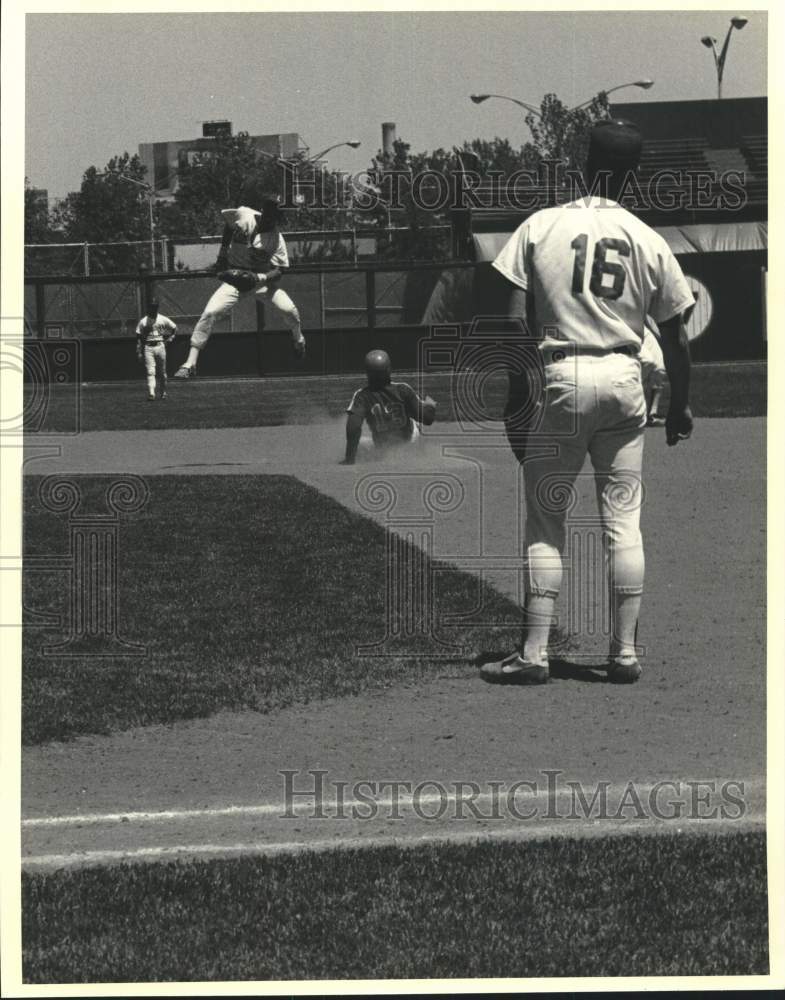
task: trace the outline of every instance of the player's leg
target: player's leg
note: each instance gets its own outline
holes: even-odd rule
[[[154,346],[145,345],[144,350],[144,358],[146,377],[148,399],[152,400],[155,399],[156,381],[156,367],[155,350]]]
[[[185,364],[181,366],[175,374],[174,378],[189,378],[195,371],[200,353],[205,346],[211,334],[215,322],[229,313],[238,300],[240,293],[236,287],[223,282],[208,301],[200,317],[195,326],[191,337],[189,354]]]
[[[613,680],[635,681],[641,672],[637,661],[636,638],[643,591],[645,564],[643,544],[640,528],[640,514],[643,501],[642,466],[646,410],[644,394],[633,359],[619,359],[607,363],[609,382],[601,399],[601,409],[606,422],[590,442],[590,454],[594,471],[599,513],[602,521],[611,608],[611,631],[609,653],[611,665],[623,665]]]
[[[266,288],[257,292],[257,296],[265,302],[270,302],[280,314],[284,323],[291,333],[293,348],[301,356],[305,353],[305,339],[302,332],[300,316],[297,307],[288,294],[281,287],[275,288]]]
[[[161,398],[165,398],[167,385],[166,360],[166,348],[164,344],[156,346],[155,356],[156,360],[156,367],[157,387]]]
[[[530,439],[529,456],[524,466],[524,487],[526,500],[525,549],[524,569],[525,575],[524,632],[522,657],[528,663],[547,663],[547,650],[551,627],[555,622],[555,604],[561,590],[563,572],[562,558],[566,537],[566,518],[575,501],[575,482],[583,464],[585,452],[579,441],[564,443],[556,457],[532,457],[538,450],[537,444]]]
[[[597,495],[604,530],[606,562],[611,599],[611,632],[609,652],[611,656],[635,656],[635,641],[643,590],[645,567],[644,549],[640,529],[640,510],[643,499],[641,468],[644,435],[638,434],[628,434],[614,446],[606,439],[603,449],[593,450],[592,459],[595,464]]]

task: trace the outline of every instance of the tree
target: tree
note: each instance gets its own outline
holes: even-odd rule
[[[286,201],[282,228],[288,231],[342,228],[346,221],[340,175],[326,171],[320,165],[308,161],[302,152],[284,159],[261,152],[247,132],[217,137],[210,149],[182,163],[178,171],[178,186],[172,203],[159,205],[160,228],[172,237],[200,237],[221,232],[220,213],[222,209],[244,205],[260,207],[265,197],[275,196]],[[316,259],[327,257],[337,259],[349,253],[340,241],[308,241],[301,248],[301,255]],[[297,207],[292,198],[299,186],[310,194],[303,207]]]
[[[259,153],[247,132],[241,132],[235,135],[216,136],[209,149],[181,162],[177,172],[178,183],[173,202],[158,205],[161,228],[171,236],[200,236],[221,231],[220,210],[253,202],[261,191],[275,190],[277,183],[274,160]]]
[[[133,271],[142,263],[149,263],[149,249],[150,231],[148,195],[144,186],[146,169],[138,156],[127,153],[111,158],[102,172],[93,165],[85,171],[80,190],[69,194],[52,213],[54,224],[61,230],[63,242],[90,243],[119,243],[125,241],[140,242],[140,246],[125,246],[91,248],[90,257],[91,269],[102,270]],[[126,176],[137,183],[120,180],[120,176]]]
[[[479,171],[483,176],[491,171],[499,172],[505,177],[509,176],[522,169],[531,169],[536,167],[538,160],[536,153],[531,143],[527,143],[518,149],[514,148],[508,139],[497,137],[490,141],[479,139],[463,142],[462,152],[472,153],[476,157]]]
[[[589,131],[596,121],[607,118],[609,105],[607,93],[601,92],[583,107],[569,109],[552,93],[546,94],[541,102],[539,118],[530,112],[524,117],[532,135],[532,141],[524,147],[526,157],[536,163],[546,159],[559,162],[569,169],[581,170],[586,159]]]
[[[24,204],[24,238],[26,244],[42,244],[53,242],[53,232],[49,216],[48,204],[46,199],[42,199],[37,190],[31,186],[29,179],[25,177]]]
[[[381,259],[442,259],[448,256],[450,240],[447,228],[447,212],[451,199],[451,173],[457,166],[455,155],[440,148],[430,153],[412,154],[410,144],[396,139],[391,153],[379,151],[368,173],[369,184],[356,203],[354,213],[359,220],[372,225],[377,233],[377,255]]]

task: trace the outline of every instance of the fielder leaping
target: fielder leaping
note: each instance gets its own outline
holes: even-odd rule
[[[293,348],[299,360],[305,356],[305,339],[302,332],[298,308],[279,284],[282,275],[290,265],[286,245],[278,226],[280,212],[277,200],[271,197],[263,199],[261,212],[245,206],[223,210],[224,228],[221,247],[215,267],[222,282],[209,300],[192,333],[187,361],[174,373],[176,379],[187,379],[195,374],[200,352],[204,349],[216,320],[228,314],[243,294],[252,292],[259,301],[272,304],[280,313],[287,328],[291,331]],[[242,270],[237,269],[238,260],[230,260],[230,250],[239,251],[231,257],[242,256]]]

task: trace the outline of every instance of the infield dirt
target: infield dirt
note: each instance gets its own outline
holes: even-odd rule
[[[333,783],[358,781],[476,783],[531,781],[544,789],[549,768],[590,791],[604,780],[617,792],[634,780],[645,790],[659,780],[745,781],[744,823],[762,823],[765,762],[765,423],[761,418],[699,421],[692,441],[668,450],[662,429],[647,431],[643,522],[647,556],[647,581],[640,640],[646,647],[643,679],[633,687],[614,687],[589,666],[603,662],[603,636],[586,639],[580,650],[594,659],[555,664],[551,684],[537,689],[487,687],[470,664],[446,664],[441,679],[353,698],[294,707],[271,715],[222,713],[209,719],[25,748],[23,755],[23,816],[28,818],[98,816],[102,819],[28,825],[24,830],[25,857],[78,858],[83,852],[165,850],[181,847],[316,843],[454,834],[525,835],[553,832],[542,805],[537,822],[445,818],[404,823],[384,812],[369,820],[281,818],[285,770],[297,771],[297,787],[308,787],[310,770],[324,770],[332,797]],[[434,558],[476,568],[483,564],[494,586],[516,598],[519,578],[511,569],[523,537],[518,471],[500,434],[474,440],[454,424],[438,424],[419,452],[402,457],[395,466],[374,461],[341,468],[341,424],[333,420],[322,424],[233,430],[95,432],[60,441],[60,457],[35,457],[36,438],[29,442],[26,471],[33,473],[135,473],[152,479],[159,474],[289,473],[397,532],[414,516],[427,523]],[[578,513],[594,508],[591,482],[580,482]],[[423,488],[442,481],[443,499],[423,508]],[[374,503],[372,488],[387,483],[396,503]],[[597,829],[592,820],[563,824],[568,832]],[[172,813],[170,817],[129,817],[139,811]],[[214,810],[240,807],[235,817]]]

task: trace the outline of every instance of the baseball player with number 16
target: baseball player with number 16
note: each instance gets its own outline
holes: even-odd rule
[[[588,454],[592,464],[604,541],[611,602],[611,631],[607,673],[611,683],[637,682],[641,672],[636,641],[644,578],[644,556],[640,529],[641,475],[646,410],[639,357],[648,315],[658,324],[672,396],[665,427],[668,446],[690,437],[693,425],[688,399],[690,360],[683,316],[695,301],[681,270],[665,240],[615,201],[629,173],[637,169],[642,149],[641,132],[630,122],[609,119],[593,126],[585,174],[590,194],[571,203],[537,212],[519,227],[493,263],[513,288],[525,291],[527,327],[539,346],[543,387],[523,457],[526,521],[524,634],[521,651],[481,669],[482,678],[495,683],[544,683],[549,679],[548,638],[561,585],[568,504],[559,500],[570,496]],[[510,400],[507,413],[519,411],[525,400]]]

